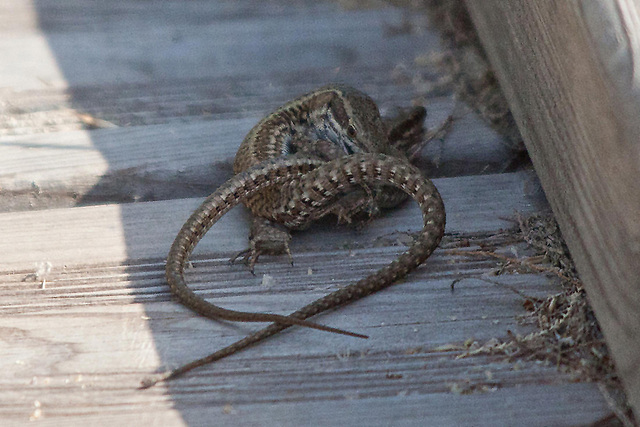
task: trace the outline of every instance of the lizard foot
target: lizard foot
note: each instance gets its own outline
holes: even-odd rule
[[[250,247],[238,253],[230,260],[232,263],[241,256],[244,262],[249,268],[252,274],[254,274],[254,268],[259,258],[262,254],[275,255],[287,254],[290,262],[293,266],[293,260],[289,244],[291,236],[287,229],[277,224],[262,218],[254,218],[249,235]]]

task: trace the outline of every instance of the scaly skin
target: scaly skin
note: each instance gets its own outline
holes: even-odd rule
[[[423,214],[423,229],[411,247],[389,265],[361,280],[315,301],[290,315],[288,319],[303,320],[322,312],[357,300],[385,288],[406,275],[426,260],[438,245],[444,233],[445,223],[444,206],[437,190],[430,180],[425,179],[420,172],[406,161],[379,154],[355,154],[324,163],[306,158],[283,158],[264,161],[233,177],[212,194],[194,213],[179,234],[172,248],[167,266],[167,277],[181,276],[187,258],[197,243],[218,219],[234,206],[272,185],[284,184],[286,197],[291,203],[283,205],[280,209],[299,222],[304,222],[315,210],[323,208],[332,203],[337,196],[346,192],[356,186],[381,184],[390,185],[404,192],[417,202]],[[198,367],[223,358],[262,340],[290,326],[281,322],[273,324],[233,344],[202,359],[190,363],[161,376],[143,381],[141,388],[148,388],[159,382],[169,380]]]
[[[196,245],[216,221],[241,200],[245,200],[249,192],[253,194],[267,187],[285,182],[296,176],[300,175],[323,163],[315,161],[303,161],[295,171],[289,171],[276,168],[272,171],[260,167],[254,174],[237,176],[224,184],[205,201],[191,216],[182,227],[173,243],[167,258],[166,275],[169,286],[174,295],[185,305],[203,316],[214,319],[249,322],[276,322],[289,325],[297,325],[362,338],[367,338],[366,336],[302,320],[274,314],[236,311],[222,308],[211,303],[198,296],[188,287],[184,277],[184,270],[186,262]]]
[[[423,123],[426,112],[423,107],[415,108],[404,118],[396,119],[390,127],[385,125],[374,102],[366,95],[354,89],[342,86],[326,86],[290,101],[258,123],[248,134],[239,148],[234,164],[235,173],[274,158],[305,158],[316,166],[355,153],[381,153],[406,158],[393,144],[403,144],[405,149],[422,143]],[[281,254],[286,253],[291,257],[288,245],[290,238],[289,229],[303,227],[315,220],[330,213],[336,213],[341,220],[350,221],[352,217],[364,211],[375,212],[378,208],[396,205],[407,196],[393,188],[352,189],[322,206],[310,206],[302,215],[298,214],[302,206],[291,193],[296,187],[292,176],[276,176],[254,195],[243,200],[256,216],[250,232],[250,249],[244,252],[246,261],[250,261],[251,271],[261,253]],[[183,275],[189,241],[194,241],[199,232],[192,217],[183,227],[169,254],[167,262],[167,280],[173,293],[183,305],[208,318],[247,322],[275,322],[291,325],[298,325],[363,338],[367,336],[274,314],[234,311],[219,307],[201,298],[189,289]]]
[[[420,133],[416,136],[421,139],[422,124],[427,113],[423,107],[415,108],[405,120],[400,120],[388,129],[383,120],[374,101],[364,93],[346,86],[328,85],[301,96],[283,105],[254,126],[240,145],[234,161],[234,173],[239,173],[268,159],[295,156],[327,161],[357,153],[380,153],[407,160],[405,153],[408,147],[398,150],[395,146],[407,144],[420,145],[423,141],[414,142],[407,134]],[[328,213],[333,213],[330,205],[322,212],[316,210],[313,215],[301,221],[282,208],[281,188],[274,187],[260,193],[244,202],[254,215],[284,225],[288,228],[300,228]],[[405,197],[400,191],[378,191],[374,204],[384,207],[394,207]],[[351,217],[364,208],[372,208],[356,201],[354,206],[343,207]]]
[[[407,162],[407,158],[412,159],[426,141],[422,125],[426,112],[423,107],[415,108],[403,117],[386,122],[381,118],[376,105],[368,96],[352,88],[341,86],[326,86],[290,101],[258,123],[249,133],[239,148],[234,164],[236,175],[212,194],[184,225],[175,240],[168,257],[166,273],[171,290],[184,305],[209,318],[255,322],[276,322],[270,326],[204,359],[190,363],[156,380],[146,381],[146,386],[171,378],[194,368],[226,356],[263,339],[291,325],[297,325],[359,337],[365,336],[309,322],[304,319],[323,311],[353,301],[385,287],[404,276],[427,258],[440,241],[444,230],[444,207],[434,186]],[[239,202],[245,203],[256,216],[251,236],[251,248],[245,252],[252,268],[261,253],[289,253],[288,244],[290,236],[287,230],[273,225],[280,224],[289,229],[305,227],[311,222],[328,214],[336,214],[339,219],[348,221],[362,213],[375,213],[379,208],[394,207],[407,196],[413,197],[420,205],[426,223],[422,235],[410,249],[388,267],[352,285],[318,300],[289,316],[228,310],[207,302],[188,288],[183,275],[185,264],[196,244],[220,217]]]

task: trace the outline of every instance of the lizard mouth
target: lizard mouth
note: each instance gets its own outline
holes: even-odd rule
[[[358,151],[356,146],[353,144],[347,144],[343,143],[342,142],[341,147],[347,155],[351,155]]]
[[[330,141],[338,146],[346,155],[351,155],[362,151],[353,140],[342,130],[337,128],[335,122],[329,117],[324,120],[323,126],[317,128],[314,135],[317,139]]]

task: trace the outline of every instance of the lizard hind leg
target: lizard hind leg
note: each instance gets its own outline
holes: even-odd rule
[[[407,109],[401,109],[395,116],[383,119],[387,130],[387,135],[389,147],[397,151],[406,158],[413,160],[414,155],[425,145],[425,137],[424,121],[427,115],[427,111],[424,107],[420,106]],[[398,153],[391,153],[397,155]]]
[[[426,130],[424,127],[424,121],[427,115],[426,109],[421,106],[400,110],[396,116],[389,118],[384,118],[384,122],[387,130],[387,136],[391,150],[389,154],[397,156],[400,154],[413,163],[418,157],[421,151],[431,140],[443,138],[450,131],[454,118],[453,113],[437,126],[433,129]]]

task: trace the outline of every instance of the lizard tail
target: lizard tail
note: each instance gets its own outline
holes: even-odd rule
[[[166,277],[172,292],[183,305],[208,318],[246,322],[273,322],[286,325],[296,325],[359,338],[369,338],[365,335],[335,328],[304,320],[275,314],[235,311],[216,306],[196,294],[188,286],[184,277],[184,269],[189,256],[197,244],[206,233],[228,210],[265,187],[306,173],[319,164],[315,160],[301,160],[292,162],[266,162],[233,177],[209,196],[184,224],[173,243],[167,258]]]
[[[326,206],[336,195],[352,186],[380,183],[392,185],[405,192],[419,204],[423,218],[423,228],[411,247],[387,266],[359,281],[313,302],[291,314],[288,318],[303,320],[322,312],[357,300],[391,285],[414,269],[427,259],[439,244],[444,234],[446,218],[443,202],[436,188],[431,181],[423,177],[419,170],[405,161],[378,154],[357,154],[319,165],[308,159],[280,159],[266,161],[233,178],[212,195],[189,220],[186,233],[181,232],[174,243],[167,267],[168,273],[184,266],[184,262],[199,240],[216,220],[242,199],[258,192],[264,183],[282,182],[288,180],[293,181],[291,177],[306,174],[305,179],[297,179],[298,185],[293,188],[294,206],[300,206],[301,210]],[[287,323],[275,323],[201,359],[191,362],[160,376],[144,380],[140,388],[148,388],[158,383],[175,378],[196,368],[221,359],[259,342],[289,327]],[[182,261],[175,261],[175,255],[185,256]],[[235,188],[242,192],[228,193]],[[196,238],[186,238],[189,234]]]

